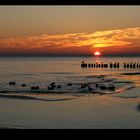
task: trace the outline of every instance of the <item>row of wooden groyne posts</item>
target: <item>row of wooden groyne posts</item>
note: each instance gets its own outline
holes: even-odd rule
[[[82,68],[120,68],[120,63],[118,62],[113,62],[115,63],[111,62],[109,64],[101,62],[100,63],[98,62],[92,64],[90,63],[86,63],[83,61],[82,60],[81,67]],[[129,63],[123,63],[123,68],[138,69],[140,68],[140,64],[135,62],[131,63],[133,62]]]

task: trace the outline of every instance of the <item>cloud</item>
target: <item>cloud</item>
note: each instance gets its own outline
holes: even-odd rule
[[[70,34],[56,35],[52,35],[44,34],[36,36],[26,36],[7,38],[1,38],[0,41],[0,51],[3,52],[13,52],[16,50],[17,54],[19,52],[29,53],[27,52],[33,53],[38,51],[44,53],[60,53],[60,52],[64,53],[68,51],[71,52],[78,53],[84,50],[86,53],[91,51],[92,50],[101,49],[104,53],[108,50],[114,51],[115,52],[120,51],[127,52],[127,48],[131,53],[132,50],[138,52],[140,52],[140,27],[135,27],[137,28],[131,28],[112,30],[103,31],[99,31],[92,33],[76,33]],[[85,51],[87,47],[88,51]]]

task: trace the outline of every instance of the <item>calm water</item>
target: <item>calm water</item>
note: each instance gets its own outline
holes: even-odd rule
[[[123,68],[117,69],[95,69],[93,68],[81,69],[80,65],[82,60],[85,60],[85,62],[89,62],[101,61],[109,63],[110,62],[119,62],[123,65],[123,62],[140,62],[140,58],[138,57],[127,58],[125,57],[119,57],[115,58],[111,57],[98,58],[84,57],[83,58],[77,57],[70,57],[72,58],[66,57],[32,57],[28,58],[16,57],[18,58],[15,57],[11,58],[0,58],[0,72],[1,82],[6,82],[11,81],[31,83],[36,82],[34,83],[42,82],[46,82],[48,83],[53,81],[60,82],[70,82],[79,81],[79,82],[84,80],[85,76],[96,75],[112,74],[116,74],[126,72],[139,72],[140,70],[136,69],[121,69]]]
[[[37,97],[45,99],[52,99],[51,103],[42,101],[11,98],[0,98],[0,127],[5,128],[140,128],[140,113],[136,109],[136,105],[140,102],[139,98],[140,74],[132,75],[122,75],[122,73],[136,73],[140,72],[140,70],[136,69],[130,69],[124,70],[123,68],[117,69],[101,69],[87,68],[83,69],[80,67],[81,61],[90,62],[101,61],[109,63],[110,62],[119,62],[123,65],[123,62],[140,62],[140,57],[98,57],[99,58],[91,57],[26,57],[6,57],[8,58],[0,57],[0,90],[21,90],[30,90],[30,86],[38,85],[44,90],[51,82],[55,82],[58,84],[64,85],[67,83],[78,83],[91,82],[95,80],[89,77],[95,76],[106,75],[110,78],[115,78],[119,80],[131,81],[136,87],[131,90],[127,90],[117,94],[100,96],[96,95],[86,94],[85,96],[77,97],[73,96],[73,94],[62,95],[54,94],[53,95],[49,94],[36,94],[36,95],[27,92],[26,95],[32,95],[32,97]],[[122,94],[125,95],[133,95],[134,92],[137,98],[127,99],[118,98],[113,96]],[[8,81],[14,81],[18,84],[12,87],[8,85]],[[73,100],[66,100],[57,102],[55,99],[63,99],[74,98]],[[25,83],[29,86],[25,87],[21,87],[21,83]],[[72,87],[66,90],[78,92]],[[25,95],[23,91],[23,93],[17,93],[15,94]],[[11,95],[14,93],[8,93]]]

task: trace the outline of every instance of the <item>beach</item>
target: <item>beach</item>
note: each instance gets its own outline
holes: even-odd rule
[[[54,101],[42,101],[28,100],[10,99],[0,98],[1,109],[0,112],[0,125],[2,129],[4,127],[9,128],[13,128],[26,129],[30,128],[35,129],[45,128],[56,129],[54,128],[60,129],[67,128],[65,129],[72,128],[84,129],[89,128],[98,129],[117,128],[121,129],[122,128],[127,129],[136,128],[136,129],[140,127],[140,123],[139,118],[140,113],[137,109],[137,103],[139,103],[139,98],[118,98],[107,95],[100,96],[94,95],[88,95],[86,96],[77,98],[77,99],[65,101],[58,102]],[[61,98],[64,96],[56,95],[46,95],[46,98],[56,98]]]
[[[136,128],[136,129],[140,128],[140,112],[138,109],[138,105],[140,102],[140,95],[139,70],[122,70],[124,69],[114,70],[95,69],[89,68],[85,69],[81,69],[80,64],[83,59],[89,62],[96,61],[95,58],[54,58],[14,58],[10,59],[6,58],[0,58],[1,68],[0,72],[1,78],[1,85],[0,90],[14,91],[16,92],[10,92],[0,93],[0,128],[11,128],[26,129],[31,128],[35,129],[39,128],[40,129],[44,128],[51,129],[64,129],[72,128],[85,129],[106,129],[110,128],[115,129],[115,128],[119,129],[123,128],[127,129]],[[81,92],[78,88],[80,83],[91,83],[99,82],[102,80],[107,80],[110,79],[114,82],[115,86],[118,86],[118,92],[107,91],[93,92],[86,91]],[[65,93],[58,93],[57,91],[50,93],[41,92],[47,89],[45,88],[52,82],[56,82],[56,84],[60,84],[65,89]],[[110,60],[119,61],[130,61],[128,58],[97,58],[109,62]],[[40,85],[41,88],[40,92],[28,92],[30,91],[29,87],[35,85]],[[8,85],[8,81],[16,81],[16,85],[12,86]],[[139,61],[140,57],[132,58],[131,57],[131,61],[135,61]],[[29,86],[25,87],[21,87],[21,83],[25,83]],[[67,83],[72,83],[72,86],[68,86]],[[127,73],[134,73],[132,74],[125,74]],[[26,90],[26,92],[22,91]],[[106,94],[99,94],[104,93]]]

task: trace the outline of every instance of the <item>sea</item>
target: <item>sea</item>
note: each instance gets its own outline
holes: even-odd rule
[[[0,57],[0,128],[33,129],[44,129],[48,128],[55,129],[67,128],[90,129],[122,128],[140,128],[140,112],[139,108],[140,100],[140,68],[124,68],[124,63],[140,63],[140,57],[103,57],[98,57]],[[81,64],[82,60],[86,63],[92,63],[101,62],[109,64],[115,62],[120,64],[120,68],[92,68],[94,67],[81,68]],[[49,89],[53,81],[54,87],[55,88]],[[109,87],[115,87],[115,90],[109,89]],[[38,89],[33,89],[30,87],[38,87]],[[10,84],[10,82],[15,82],[15,84]],[[105,89],[101,89],[101,87],[105,87]]]

